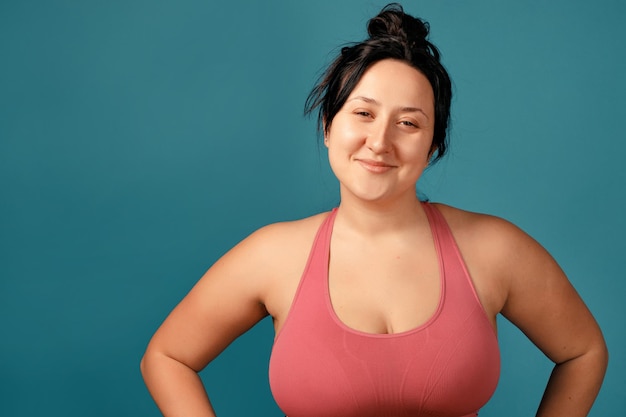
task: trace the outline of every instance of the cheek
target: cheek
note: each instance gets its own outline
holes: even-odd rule
[[[337,177],[341,177],[343,172],[348,166],[352,157],[360,150],[364,142],[364,135],[352,126],[348,124],[339,122],[332,125],[330,132],[325,136],[324,141],[328,151],[328,158],[331,169]]]
[[[419,143],[414,143],[401,149],[396,148],[400,158],[406,161],[411,161],[419,165],[427,166],[430,159],[431,153],[431,148],[430,144],[428,144],[417,142]]]
[[[333,125],[327,135],[325,135],[325,143],[327,147],[334,147],[343,149],[347,151],[352,149],[356,149],[364,143],[367,134],[362,127],[360,128],[352,124],[339,122]]]

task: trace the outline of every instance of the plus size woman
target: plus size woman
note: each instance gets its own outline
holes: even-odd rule
[[[439,51],[428,39],[428,25],[392,3],[368,22],[368,39],[343,48],[306,101],[308,112],[317,112],[330,164],[340,186],[340,204],[333,210],[295,221],[267,225],[250,235],[216,262],[165,320],[148,345],[141,366],[147,386],[164,416],[216,416],[198,373],[235,339],[269,314],[274,322],[275,338],[269,365],[270,386],[277,404],[288,417],[375,417],[475,416],[495,391],[500,368],[496,318],[500,313],[518,327],[555,364],[536,416],[587,416],[602,383],[607,361],[606,347],[599,326],[554,259],[537,242],[513,224],[493,216],[465,211],[445,204],[419,201],[415,185],[427,166],[445,156],[452,84],[439,58]]]

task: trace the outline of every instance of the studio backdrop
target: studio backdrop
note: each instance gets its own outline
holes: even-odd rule
[[[70,1],[4,1],[0,2],[0,413],[8,417],[159,416],[139,374],[139,361],[152,333],[209,266],[238,241],[265,224],[304,217],[338,205],[338,188],[315,130],[315,121],[302,117],[304,101],[319,74],[343,44],[365,37],[365,22],[386,3],[372,0],[268,1]],[[410,0],[404,9],[431,22],[431,40],[439,47],[454,84],[450,155],[429,170],[418,188],[428,199],[506,218],[527,231],[555,256],[602,326],[611,354],[609,369],[591,417],[626,416],[625,243],[626,77],[626,3],[621,1],[486,1]],[[272,399],[267,380],[267,364],[274,334],[269,318],[239,339],[201,373],[219,416],[283,416]],[[549,361],[515,328],[503,319],[498,323],[503,362],[500,386],[480,417],[533,416],[552,366]]]

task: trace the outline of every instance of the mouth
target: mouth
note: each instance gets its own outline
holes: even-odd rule
[[[358,159],[357,157],[356,161],[365,169],[370,172],[377,173],[384,173],[398,166],[382,161],[378,161],[369,159]]]

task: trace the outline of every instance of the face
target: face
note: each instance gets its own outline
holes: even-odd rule
[[[434,94],[428,79],[416,69],[401,61],[386,59],[373,64],[365,73],[333,120],[325,136],[324,142],[328,149],[330,165],[340,182],[342,201],[351,198],[378,202],[409,198],[416,199],[415,185],[427,165],[432,152],[432,143],[434,128]]]

